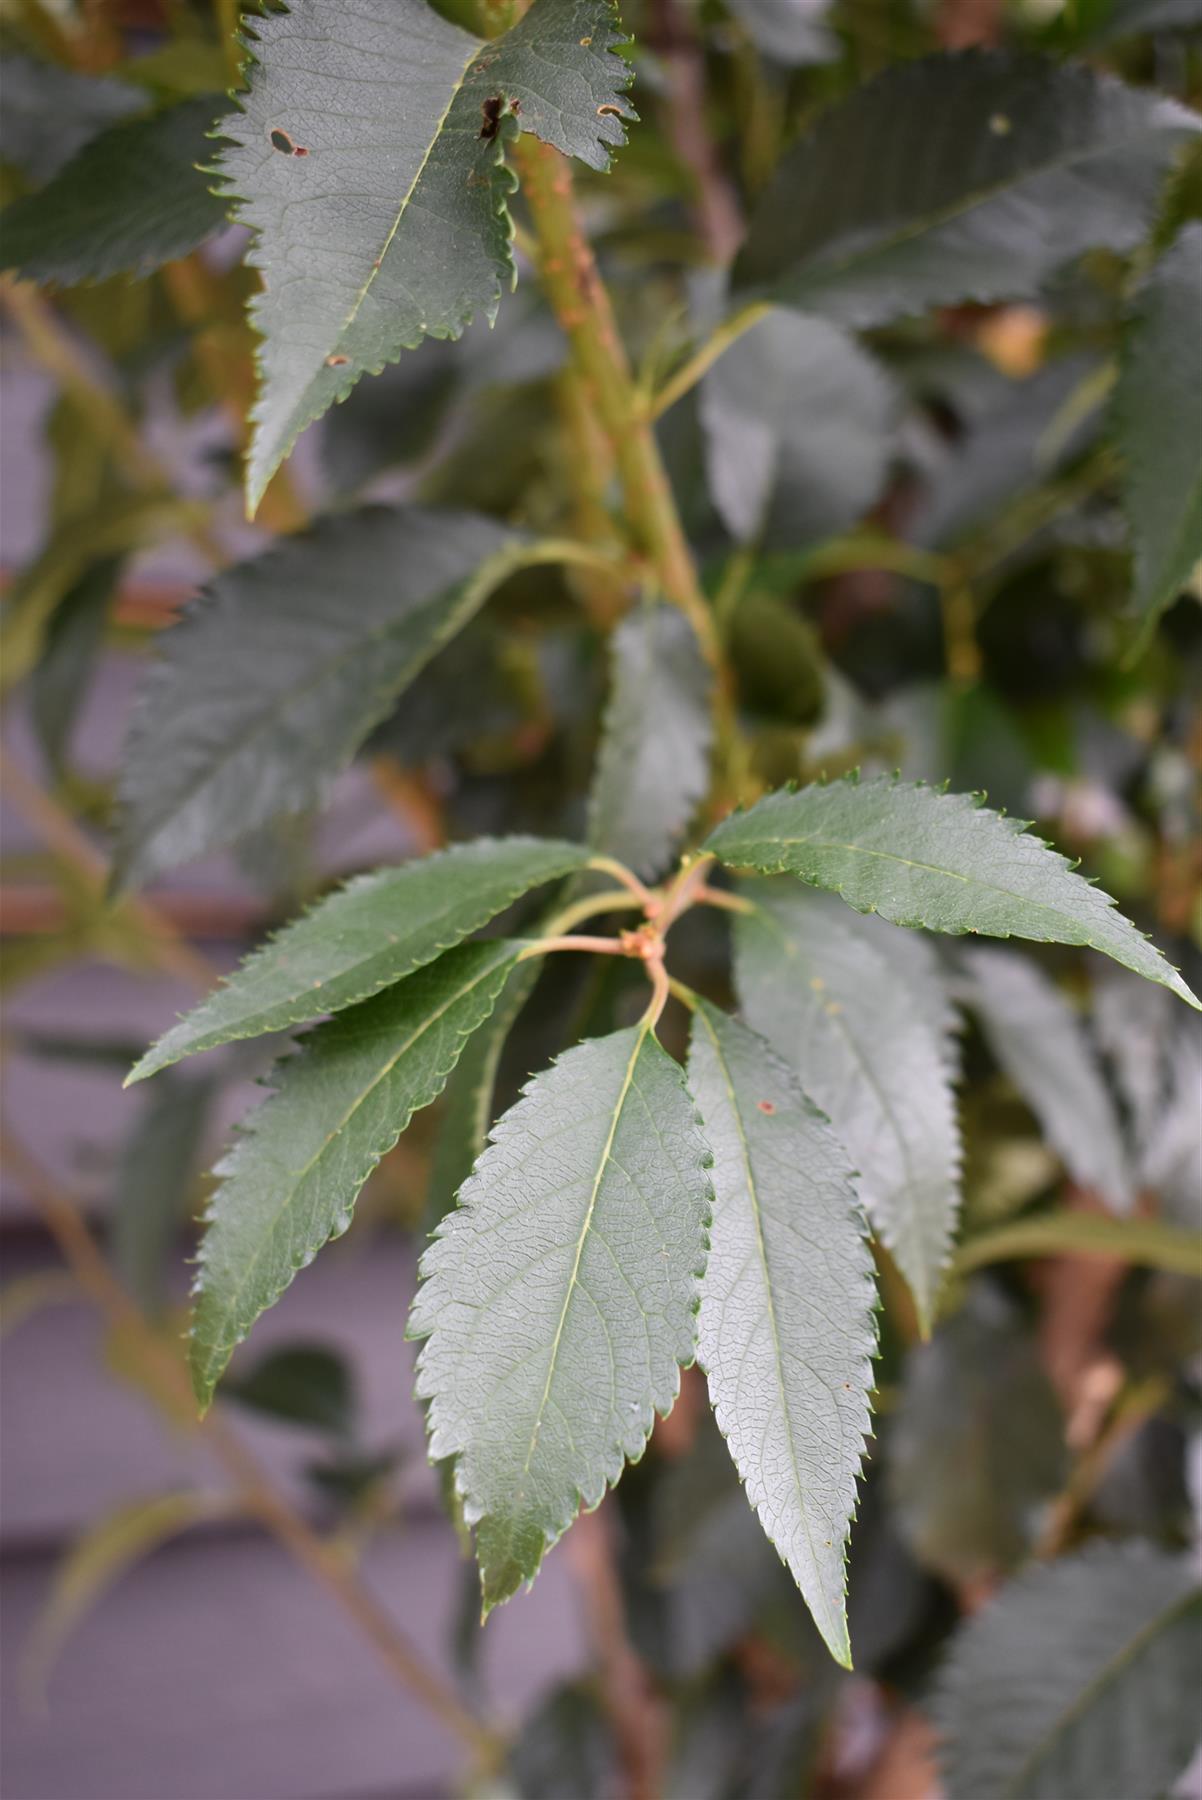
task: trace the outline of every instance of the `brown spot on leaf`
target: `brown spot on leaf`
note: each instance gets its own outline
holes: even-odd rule
[[[305,146],[297,144],[288,132],[281,128],[277,127],[270,129],[269,138],[274,149],[281,153],[297,157],[305,157],[310,153]]]
[[[606,103],[597,107],[597,115],[612,115],[618,117],[622,117],[622,109],[617,105]]]
[[[326,365],[330,367],[336,367],[345,366],[350,360],[345,354],[332,354],[326,358]]]
[[[504,97],[497,95],[488,98],[483,102],[482,109],[484,123],[479,134],[480,140],[491,141],[496,138],[505,105]]]
[[[770,1116],[775,1114],[776,1108],[775,1104],[768,1100],[761,1100],[757,1104],[759,1110],[766,1115]]]

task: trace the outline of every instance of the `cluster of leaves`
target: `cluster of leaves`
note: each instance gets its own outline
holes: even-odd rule
[[[1063,1422],[1032,1344],[1025,1291],[972,1270],[1049,1250],[1111,1248],[1173,1280],[1196,1264],[1188,1236],[1192,1035],[1158,1004],[1195,994],[1104,890],[972,787],[1028,807],[1040,768],[1081,789],[1119,761],[1136,847],[1094,868],[1146,912],[1157,858],[1134,822],[1141,806],[1173,841],[1180,801],[1147,740],[1183,738],[1183,669],[1199,648],[1186,590],[1202,550],[1202,258],[1196,113],[1147,85],[1138,46],[1126,79],[1063,55],[1128,32],[1121,16],[1064,21],[1036,47],[929,53],[912,18],[887,68],[867,81],[854,7],[824,23],[744,0],[691,46],[731,141],[743,143],[747,234],[729,267],[680,273],[689,167],[666,174],[652,130],[635,131],[597,235],[626,340],[642,352],[625,425],[667,469],[658,503],[700,569],[697,612],[639,519],[589,358],[615,329],[586,266],[558,320],[514,297],[516,177],[532,139],[599,172],[626,140],[637,61],[607,0],[538,0],[485,35],[427,5],[298,0],[247,25],[245,87],[228,113],[202,39],[184,56],[100,80],[21,51],[30,90],[2,150],[19,190],[0,222],[6,267],[58,288],[136,397],[147,351],[113,323],[114,275],[143,275],[149,335],[186,411],[197,375],[234,369],[221,394],[248,423],[241,464],[248,509],[297,514],[283,461],[318,420],[328,506],[263,552],[221,568],[163,639],[138,698],[118,780],[114,893],[235,844],[280,862],[281,821],[307,821],[356,756],[422,772],[459,843],[323,890],[137,1062],[136,1081],[200,1052],[303,1027],[216,1172],[201,1241],[189,1345],[202,1408],[255,1320],[351,1221],[358,1195],[418,1112],[443,1097],[411,1336],[422,1341],[416,1382],[452,1512],[473,1538],[486,1612],[533,1579],[548,1548],[624,1474],[699,1362],[713,1409],[677,1467],[645,1464],[621,1482],[629,1614],[640,1651],[681,1701],[671,1792],[699,1794],[703,1712],[726,1721],[705,1792],[788,1792],[815,1758],[831,1683],[795,1589],[831,1657],[932,1693],[951,1795],[1162,1793],[1193,1749],[1200,1611],[1178,1512],[1145,1530],[1159,1545],[1097,1544],[1023,1573],[965,1627],[931,1689],[942,1596],[1010,1571],[1037,1545],[1036,1513],[1065,1482]],[[51,771],[82,811],[105,804],[71,764],[71,734],[127,558],[164,532],[213,527],[121,447],[87,380],[66,379],[53,539],[19,579],[5,625]],[[206,1084],[169,1089],[129,1156],[118,1260],[149,1305],[175,1221],[136,1197],[164,1139],[194,1161]],[[609,1728],[589,1691],[565,1690],[532,1725],[514,1763],[522,1792],[564,1791],[563,1756],[589,1756],[579,1791],[606,1791]],[[756,1686],[731,1652],[754,1628],[807,1678],[747,1770]],[[304,1360],[258,1402],[311,1424],[340,1381]],[[1123,970],[1078,1007],[1083,962],[969,945],[969,935],[1096,951]],[[247,281],[193,255],[231,218],[250,228]],[[1027,1175],[999,1150],[1016,1107],[1056,1155]],[[130,955],[131,899],[68,939]],[[1046,1209],[1058,1166],[1110,1210],[1098,1218]],[[576,248],[544,217],[528,194],[545,285]],[[892,1404],[854,1532],[873,1388]],[[893,609],[840,585],[861,570],[894,572]],[[37,95],[71,109],[79,134],[51,143]],[[1156,719],[1121,732],[1142,681]],[[1104,842],[1048,803],[1074,843]],[[1151,1189],[1167,1218],[1133,1216]]]

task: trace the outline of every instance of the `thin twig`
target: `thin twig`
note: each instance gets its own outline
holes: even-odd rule
[[[32,1154],[5,1128],[2,1150],[46,1223],[75,1278],[111,1322],[134,1342],[161,1404],[175,1425],[186,1421],[207,1444],[239,1489],[244,1507],[264,1524],[314,1580],[334,1597],[365,1634],[397,1681],[422,1699],[452,1733],[470,1746],[486,1767],[496,1769],[502,1753],[502,1740],[467,1709],[456,1693],[423,1658],[341,1554],[317,1533],[276,1489],[245,1442],[211,1411],[204,1420],[197,1418],[187,1373],[169,1345],[150,1325],[113,1274],[73,1199],[51,1181]]]

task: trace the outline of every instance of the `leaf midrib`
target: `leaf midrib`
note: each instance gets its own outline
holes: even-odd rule
[[[740,1153],[756,1237],[757,1251],[762,1274],[781,1414],[784,1424],[800,1517],[815,1572],[820,1568],[820,1562],[811,1530],[785,1385],[781,1346],[772,1280],[769,1268],[756,1180],[753,1170],[750,1150],[742,1113],[726,1059],[717,1034],[705,1009],[699,1006],[695,1016],[701,1020],[709,1036],[720,1069],[738,1136]]]
[[[414,176],[402,199],[379,254],[355,298],[346,318],[338,329],[331,345],[331,354],[341,344],[346,333],[353,324],[371,287],[378,276],[435,148],[441,137],[450,111],[463,90],[471,65],[484,46],[484,41],[471,38],[471,48],[458,78],[453,85],[445,106],[438,119]]]
[[[1111,1683],[1122,1673],[1155,1638],[1202,1601],[1202,1590],[1194,1586],[1163,1608],[1111,1656],[1086,1683],[1071,1705],[1061,1712],[1027,1754],[1005,1789],[1006,1800],[1021,1800],[1023,1783],[1055,1745],[1056,1740],[1077,1723]]]
[[[530,1441],[523,1466],[523,1475],[528,1474],[538,1442],[556,1368],[559,1351],[570,1305],[577,1286],[580,1266],[605,1171],[610,1163],[613,1146],[621,1116],[632,1086],[635,1067],[651,1028],[650,1019],[644,1019],[637,1029],[633,1048],[614,1107],[607,1138],[598,1162],[597,1170],[577,1245],[573,1265],[556,1331],[552,1342],[546,1379],[532,1427]]]

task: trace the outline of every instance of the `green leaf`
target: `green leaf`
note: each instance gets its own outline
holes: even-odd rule
[[[437,1098],[469,1035],[488,1016],[522,945],[492,942],[460,946],[390,989],[314,1029],[272,1073],[275,1092],[249,1119],[215,1173],[223,1179],[210,1200],[200,1252],[191,1340],[193,1389],[203,1409],[235,1346],[326,1243],[348,1229],[356,1196],[381,1157],[394,1146],[414,1112]]]
[[[656,1411],[667,1413],[679,1389],[679,1371],[694,1359],[699,1277],[704,1266],[710,1205],[709,1158],[680,1069],[658,1045],[646,1022],[571,1049],[535,1079],[493,1129],[490,1143],[424,1257],[408,1335],[427,1338],[418,1363],[418,1396],[429,1401],[430,1455],[437,1460],[453,1454],[466,1520],[476,1528],[485,1612],[532,1580],[545,1552],[568,1528],[581,1502],[594,1507],[620,1475],[624,1459],[641,1457]]]
[[[766,1042],[703,1001],[695,1012],[688,1075],[714,1154],[715,1199],[710,1255],[702,1286],[698,1347],[719,1425],[763,1527],[797,1582],[823,1637],[836,1661],[851,1664],[845,1601],[846,1548],[868,1422],[875,1333],[873,1265],[843,1148]]]
[[[1134,551],[1133,609],[1141,623],[1140,641],[1144,642],[1160,615],[1188,583],[1202,557],[1202,332],[1202,223],[1189,225],[1154,267],[1140,294],[1125,338],[1113,410],[1114,431],[1125,464],[1124,494]]]
[[[29,692],[31,717],[43,751],[52,770],[61,777],[66,765],[73,731],[102,646],[109,612],[124,559],[110,556],[92,564],[59,602],[46,627],[41,655],[31,674]]]
[[[1101,1194],[1117,1211],[1129,1210],[1134,1199],[1131,1173],[1114,1104],[1080,1021],[1063,995],[1028,959],[1012,952],[981,948],[963,958],[971,979],[965,998],[978,1017],[986,1039],[998,1063],[1026,1101],[1074,1181]]]
[[[461,941],[534,887],[582,867],[589,853],[580,847],[554,840],[516,837],[497,840],[483,839],[354,879],[320,902],[249,957],[235,973],[158,1041],[132,1070],[128,1082],[140,1080],[186,1056],[230,1042],[288,1028],[349,1007],[394,984]]]
[[[476,1031],[447,1084],[437,1138],[431,1160],[426,1213],[426,1225],[431,1232],[453,1205],[460,1189],[484,1149],[495,1117],[495,1096],[498,1071],[508,1035],[537,982],[540,971],[539,960],[531,959],[513,969],[490,1018]]]
[[[354,1372],[343,1356],[322,1343],[292,1342],[269,1351],[237,1379],[227,1378],[222,1393],[245,1408],[276,1420],[326,1433],[338,1439],[353,1436],[358,1408]]]
[[[115,1267],[132,1297],[149,1317],[160,1318],[166,1313],[171,1299],[167,1277],[173,1248],[178,1265],[183,1259],[182,1249],[175,1248],[188,1216],[214,1090],[210,1080],[169,1077],[147,1098],[145,1108],[123,1146],[114,1189],[114,1208],[109,1231],[109,1249]]]
[[[407,684],[480,607],[492,588],[534,551],[516,533],[480,516],[405,507],[365,509],[328,518],[252,560],[220,573],[163,639],[159,658],[143,686],[128,737],[121,777],[122,815],[114,868],[119,885],[135,884],[258,828],[279,813],[301,811],[319,798],[325,781],[342,769]]]
[[[737,917],[735,929],[736,981],[745,1018],[794,1069],[804,1090],[824,1109],[861,1179],[858,1191],[875,1231],[889,1248],[912,1291],[924,1330],[930,1326],[959,1211],[960,1144],[946,1043],[951,1018],[936,977],[925,1000],[916,999],[907,970],[858,929],[851,916],[790,883],[762,883],[751,889],[757,911]]]
[[[206,177],[197,169],[219,102],[212,96],[185,101],[146,118],[116,124],[88,144],[42,189],[6,207],[0,225],[0,262],[29,279],[66,285],[99,280],[121,273],[146,275],[167,262],[187,254],[224,226],[226,202],[209,191]]]
[[[815,130],[787,152],[756,209],[734,273],[735,287],[863,328],[939,304],[1016,298],[1036,293],[1051,272],[1095,245],[1129,250],[1145,233],[1165,169],[1183,135],[1198,128],[1194,116],[1174,103],[1090,70],[1007,51],[937,55],[889,69],[823,116]]]
[[[1067,859],[1024,831],[1021,823],[983,807],[980,796],[956,794],[883,776],[777,792],[720,823],[703,846],[730,866],[797,875],[808,884],[836,892],[859,913],[876,913],[892,923],[955,934],[973,933],[1090,946],[1148,979],[1160,983],[1201,1011],[1202,1005],[1151,942],[1120,913],[1109,896],[1075,873]]]
[[[709,483],[717,510],[736,540],[761,542],[768,549],[793,549],[834,535],[856,522],[877,498],[888,467],[895,393],[883,370],[863,349],[828,321],[777,310],[737,340],[707,375],[700,395]]]
[[[635,610],[613,633],[611,687],[589,811],[589,839],[596,849],[619,859],[646,880],[662,874],[707,787],[712,736],[711,675],[689,622],[673,608],[660,606]]]
[[[1097,1800],[1100,1795],[1122,1795],[1124,1800],[1155,1800],[1169,1790],[1192,1756],[1198,1740],[1198,1694],[1202,1687],[1202,1591],[1188,1559],[1167,1556],[1135,1544],[1100,1543],[1054,1564],[1034,1567],[1007,1586],[958,1632],[933,1707],[944,1741],[941,1754],[947,1792],[980,1800]]]
[[[623,144],[629,69],[612,51],[621,40],[610,0],[538,0],[512,30],[487,44],[442,18],[421,0],[394,0],[383,12],[366,0],[295,0],[290,10],[255,19],[250,89],[221,131],[235,146],[220,152],[218,174],[258,239],[249,257],[263,272],[263,288],[250,310],[260,336],[261,390],[246,473],[251,511],[301,431],[350,391],[363,372],[377,372],[426,337],[458,337],[477,311],[494,317],[503,290],[514,281],[504,148],[521,127],[599,170],[608,166],[610,146]]]
[[[48,182],[91,139],[117,121],[143,109],[147,98],[140,90],[117,78],[92,76],[12,50],[7,41],[0,43],[5,65],[4,104],[0,112],[0,162],[19,169],[37,184]]]
[[[1014,1566],[1031,1547],[1041,1507],[1060,1488],[1065,1476],[1064,1423],[1055,1393],[1042,1366],[1033,1338],[1014,1308],[985,1284],[970,1293],[968,1305],[907,1357],[900,1396],[885,1436],[887,1481],[899,1531],[918,1560],[950,1582],[976,1582]]]

